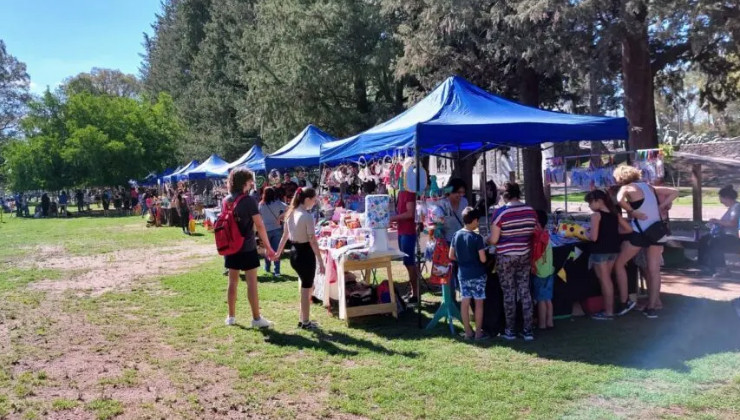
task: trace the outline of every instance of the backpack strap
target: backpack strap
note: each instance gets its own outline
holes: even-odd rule
[[[224,212],[228,210],[234,210],[238,205],[242,199],[246,197],[246,195],[244,194],[240,194],[233,203],[229,203],[227,199],[224,199],[222,203],[222,212]]]

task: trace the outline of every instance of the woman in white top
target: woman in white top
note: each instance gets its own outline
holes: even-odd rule
[[[283,235],[276,253],[275,259],[279,258],[288,240],[292,242],[292,251],[290,259],[291,266],[298,274],[301,286],[300,297],[299,328],[310,329],[315,329],[318,325],[310,320],[310,298],[315,276],[317,263],[320,273],[324,274],[324,267],[315,233],[315,228],[313,216],[310,211],[316,205],[317,199],[315,190],[311,188],[297,188],[285,217],[285,227]]]
[[[660,240],[653,240],[644,233],[653,225],[661,222],[671,207],[673,202],[678,196],[678,190],[662,187],[653,187],[642,181],[642,172],[638,169],[631,166],[623,165],[615,169],[614,178],[621,187],[617,196],[619,207],[626,211],[632,222],[633,231],[628,240],[622,244],[622,249],[615,263],[615,268],[620,298],[618,309],[614,311],[619,315],[624,315],[636,306],[628,297],[628,290],[626,264],[636,256],[642,248],[647,248],[647,260],[648,303],[643,312],[647,318],[657,318],[657,310],[660,306],[660,290],[661,280],[660,267],[662,260],[663,245]]]

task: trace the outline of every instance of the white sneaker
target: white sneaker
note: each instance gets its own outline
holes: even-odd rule
[[[252,320],[252,328],[271,328],[274,324],[273,322],[268,320],[263,317],[259,317],[261,318],[257,320]]]
[[[225,320],[225,325],[230,326],[234,325],[236,324],[235,317],[227,317]]]

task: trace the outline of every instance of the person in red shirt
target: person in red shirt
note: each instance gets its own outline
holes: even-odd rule
[[[401,191],[398,197],[397,210],[397,214],[390,218],[391,222],[395,221],[398,225],[398,242],[400,251],[407,255],[402,261],[408,272],[411,287],[411,291],[406,295],[405,299],[409,304],[418,303],[417,289],[418,275],[415,260],[417,239],[415,218],[416,210],[416,193],[408,191]]]

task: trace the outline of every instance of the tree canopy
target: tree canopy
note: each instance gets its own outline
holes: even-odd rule
[[[109,182],[142,169],[106,168],[97,179],[92,168],[116,150],[126,160],[151,158],[149,170],[163,164],[161,150],[173,151],[179,162],[216,153],[231,161],[257,143],[273,152],[311,122],[339,138],[357,133],[406,109],[448,76],[457,74],[484,88],[529,105],[577,113],[622,113],[630,120],[630,148],[656,147],[661,131],[680,129],[700,109],[707,113],[714,129],[732,132],[740,125],[734,113],[740,100],[740,4],[713,0],[459,0],[164,0],[150,36],[145,35],[141,79],[112,70],[99,69],[68,79],[59,94],[48,94],[31,103],[19,137],[6,155],[16,156],[16,172],[25,168],[21,150],[58,144],[65,152],[47,158],[49,167],[71,171],[59,173],[60,182]],[[0,123],[18,129],[18,116],[27,99],[28,79],[23,65],[6,53],[1,43]],[[524,151],[525,194],[532,200],[542,197],[541,158],[538,147]],[[138,121],[133,129],[121,129],[120,118]],[[167,140],[161,148],[149,140],[159,135]],[[85,150],[95,151],[96,158],[82,157]],[[155,119],[164,112],[169,121]]]
[[[25,106],[30,97],[29,91],[30,85],[30,79],[27,73],[25,64],[19,61],[7,52],[5,43],[0,39],[0,146],[2,146],[3,142],[15,134],[17,130],[19,122],[25,111]]]
[[[55,94],[47,90],[43,96],[29,103],[29,110],[21,125],[23,137],[12,141],[3,153],[6,159],[4,167],[5,177],[14,190],[42,189],[51,190],[80,186],[124,185],[129,179],[140,179],[153,170],[160,170],[175,164],[174,152],[176,141],[182,132],[172,99],[167,93],[161,93],[155,100],[139,99],[124,96],[96,95],[86,92],[66,94],[70,90],[65,87]]]

